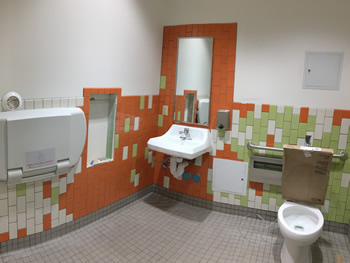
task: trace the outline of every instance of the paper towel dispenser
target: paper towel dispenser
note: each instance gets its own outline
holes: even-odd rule
[[[53,108],[51,109],[42,109],[28,110],[4,112],[0,113],[0,181],[6,181],[10,184],[14,184],[48,178],[53,176],[67,173],[69,169],[78,163],[84,147],[86,138],[86,122],[84,112],[78,108]]]

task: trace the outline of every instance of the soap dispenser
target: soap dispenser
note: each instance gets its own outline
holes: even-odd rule
[[[220,137],[224,137],[225,133],[229,126],[229,118],[230,120],[229,112],[231,111],[227,110],[218,110],[217,114],[216,127],[217,131],[218,129],[218,136]]]

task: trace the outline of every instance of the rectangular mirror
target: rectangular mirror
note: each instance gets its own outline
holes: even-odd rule
[[[185,37],[183,38],[178,38],[178,47],[177,62],[176,81],[175,94],[174,121],[181,122],[205,125],[209,125],[210,94],[211,90],[212,65],[213,45],[213,37]]]

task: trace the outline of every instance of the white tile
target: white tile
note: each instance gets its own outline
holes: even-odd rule
[[[63,177],[59,179],[59,194],[62,194],[67,192],[67,177]]]
[[[66,209],[63,209],[59,211],[59,225],[61,225],[65,223],[66,223]]]
[[[68,106],[71,108],[76,107],[77,103],[76,102],[76,98],[75,97],[73,98],[69,98],[68,101]]]
[[[0,217],[5,216],[9,215],[8,214],[8,200],[6,199],[1,199],[0,202]]]
[[[47,198],[43,200],[43,214],[45,215],[50,213],[51,211],[51,198]]]
[[[225,131],[224,142],[224,144],[231,144],[231,131]]]
[[[238,110],[233,110],[232,113],[232,124],[239,124],[240,116],[240,111]]]
[[[122,160],[126,160],[128,157],[128,146],[124,146],[123,149],[123,155]]]
[[[30,109],[34,109],[34,100],[30,99],[26,99],[28,100],[24,100],[24,109],[26,110]]]
[[[224,138],[222,137],[218,137],[217,140],[216,145],[216,149],[219,150],[224,150]]]
[[[163,187],[168,188],[169,188],[170,178],[168,176],[164,176],[163,181]]]
[[[42,180],[38,180],[36,181],[35,182],[35,190],[36,194],[38,192],[42,192],[43,190],[43,182]]]
[[[51,220],[51,228],[54,228],[58,226],[59,224],[59,219],[58,218],[56,219]]]
[[[325,114],[326,117],[333,117],[334,111],[334,109],[326,109]]]
[[[9,239],[13,239],[17,238],[18,229],[17,228],[17,224],[16,222],[14,223],[10,223],[9,226]]]
[[[254,108],[254,118],[258,119],[262,119],[261,118],[262,105],[260,104],[256,104]]]
[[[221,200],[221,192],[215,192],[214,190],[213,197],[213,201],[218,202],[222,201]]]
[[[277,106],[277,113],[284,113],[284,106]]]
[[[11,206],[16,205],[17,200],[16,193],[16,186],[14,185],[12,185],[8,187],[8,205]]]
[[[26,228],[26,214],[25,212],[23,213],[19,213],[18,215],[18,219],[17,223],[18,229],[21,229]]]
[[[34,183],[27,183],[26,186],[26,202],[33,202],[34,200],[35,195],[33,194],[35,193],[34,190]]]
[[[282,141],[282,129],[278,128],[275,129],[275,134],[274,141],[277,143],[281,143]]]
[[[253,201],[248,201],[248,207],[250,208],[254,208],[255,206],[255,202]]]
[[[350,174],[346,173],[344,173],[342,174],[341,187],[343,187],[348,188],[349,186],[350,178]]]
[[[329,200],[325,200],[324,203],[323,207],[322,205],[321,208],[321,212],[326,213],[328,213],[329,207]]]
[[[34,218],[35,214],[34,212],[35,212],[34,202],[29,202],[31,203],[26,203],[26,210],[27,218]]]
[[[309,112],[308,115],[311,116],[316,116],[317,114],[317,109],[315,108],[309,108]]]
[[[39,193],[35,193],[35,209],[43,207],[43,193],[41,192],[37,192]]]
[[[43,99],[39,98],[41,99],[35,99],[34,102],[34,108],[37,109],[42,109],[43,107]]]
[[[207,181],[210,181],[211,183],[213,176],[213,170],[210,168],[208,168],[208,174]]]
[[[246,138],[247,140],[251,140],[253,135],[253,126],[246,126]]]
[[[59,205],[57,204],[55,204],[51,206],[51,219],[58,219],[59,215]]]
[[[60,108],[60,98],[53,98],[52,101],[52,108]]]
[[[53,176],[51,179],[51,188],[59,187],[59,176]]]
[[[274,135],[275,129],[275,125],[276,121],[274,120],[268,120],[268,129],[267,134],[272,135]]]
[[[10,224],[12,222],[16,222],[17,220],[17,207],[15,206],[11,206],[7,209],[9,209],[9,220]]]
[[[20,196],[18,197],[17,198],[17,213],[25,212],[26,210],[26,201],[25,196]]]
[[[3,216],[1,217],[0,218],[0,234],[5,233],[9,231],[9,220],[8,216]]]
[[[234,194],[229,193],[228,202],[229,204],[234,205],[235,200],[234,195]]]
[[[255,189],[249,188],[248,193],[248,200],[251,201],[255,201],[255,197],[256,191]]]
[[[262,197],[260,196],[256,196],[255,199],[255,204],[254,208],[259,209],[261,209],[262,205]]]
[[[76,169],[77,171],[77,166],[74,166],[76,167],[68,171],[67,176],[67,184],[70,184],[74,182],[74,176]]]
[[[216,156],[216,142],[213,142],[213,146],[212,151],[208,154],[211,156]]]
[[[234,204],[240,206],[240,199],[235,199],[234,203],[235,202]]]
[[[70,214],[66,216],[66,223],[73,221],[73,214]]]
[[[211,136],[213,143],[216,143],[217,139],[217,130],[215,129],[211,129]]]
[[[276,204],[275,211],[275,212],[279,212],[278,211],[280,207],[281,206],[277,206]]]
[[[77,97],[76,100],[76,106],[79,107],[83,107],[84,105],[84,97]]]
[[[136,174],[135,176],[134,187],[136,187],[140,184],[139,183],[140,174]]]
[[[7,184],[4,182],[0,182],[0,199],[7,199],[8,197],[8,191]]]
[[[266,150],[258,150],[259,154],[265,154],[266,152]],[[266,142],[259,142],[259,145],[262,146],[266,146]]]
[[[151,164],[152,162],[153,157],[153,153],[154,152],[150,151],[148,153],[148,164]]]
[[[261,209],[264,210],[269,210],[269,208],[268,204],[262,204],[262,205]]]
[[[2,106],[0,106],[0,112],[3,112]],[[2,105],[2,100],[0,100],[0,105]]]
[[[323,131],[326,132],[331,132],[333,119],[332,117],[325,117],[324,127]]]
[[[323,131],[323,124],[316,124],[315,129],[315,135],[314,133],[315,139],[319,140],[322,139]]]
[[[69,107],[69,102],[68,98],[60,98],[60,107]]]
[[[239,125],[237,124],[232,124],[232,130],[231,134],[232,138],[238,138],[239,130]]]
[[[43,108],[52,108],[52,100],[50,99],[44,99],[43,102]]]
[[[276,207],[276,199],[272,198],[269,198],[269,211],[275,211]]]
[[[238,145],[243,146],[245,146],[245,136],[246,136],[244,132],[239,132],[238,141]]]
[[[134,120],[134,131],[140,130],[139,129],[139,117],[135,117]]]
[[[350,119],[347,119],[343,118],[341,123],[341,127],[340,132],[342,134],[348,134],[349,132],[350,123]]]
[[[347,146],[347,139],[348,135],[341,134],[339,137],[338,149],[341,150],[345,150]]]
[[[305,144],[305,139],[303,138],[297,138],[297,145],[300,146],[304,146]]]
[[[35,224],[38,225],[43,223],[43,208],[38,208],[40,209],[35,209]]]
[[[39,224],[35,225],[35,233],[38,233],[43,232],[43,224]]]
[[[325,115],[325,109],[317,109],[316,122],[316,124],[322,124],[324,123]]]
[[[293,114],[295,114],[299,115],[300,113],[300,107],[293,107]]]
[[[74,174],[76,174],[81,173],[82,165],[82,157],[80,157],[78,162],[75,167]],[[74,175],[73,177],[73,183],[74,181]],[[69,183],[71,183],[70,181]]]
[[[30,235],[35,233],[35,222],[34,218],[30,218],[32,219],[27,219],[27,224],[26,222],[27,228],[27,235]]]
[[[151,109],[152,107],[153,100],[153,96],[151,95],[149,95],[148,98],[148,109]]]

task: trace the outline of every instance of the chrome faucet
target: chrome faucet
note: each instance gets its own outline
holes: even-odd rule
[[[192,140],[192,138],[190,136],[189,132],[189,128],[184,128],[184,131],[179,131],[180,135],[180,138],[183,140]]]

